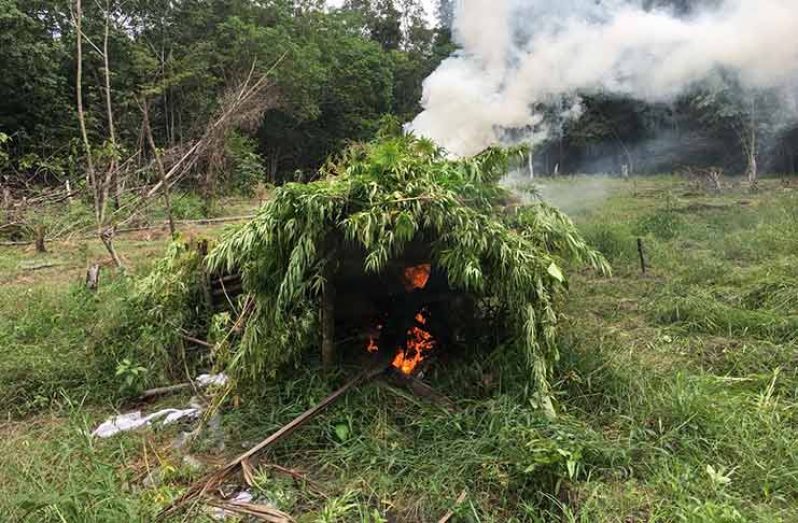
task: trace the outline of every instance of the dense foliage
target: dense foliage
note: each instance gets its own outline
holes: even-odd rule
[[[300,169],[313,172],[330,153],[340,150],[347,141],[369,139],[383,114],[411,115],[417,111],[421,81],[450,50],[446,35],[430,28],[418,1],[404,2],[388,11],[367,4],[331,10],[323,2],[194,0],[133,2],[109,1],[83,2],[82,29],[84,33],[83,92],[89,138],[94,152],[126,158],[142,146],[142,102],[150,103],[149,117],[158,147],[166,149],[195,140],[217,108],[224,92],[248,75],[254,64],[256,73],[280,64],[272,73],[279,102],[247,131],[256,139],[251,150],[262,158],[261,182],[278,181]],[[58,0],[1,0],[0,5],[0,64],[7,73],[0,82],[0,133],[9,138],[0,144],[0,181],[13,187],[34,183],[79,182],[82,178],[80,159],[86,153],[80,145],[76,112],[75,1]],[[105,57],[110,71],[110,103],[105,88]],[[111,125],[115,126],[114,144],[109,141]],[[113,124],[107,115],[109,103]]]
[[[288,184],[277,190],[253,221],[231,234],[210,254],[212,267],[242,271],[246,290],[254,300],[255,308],[230,368],[242,380],[257,381],[292,360],[314,339],[320,293],[339,256],[336,246],[348,241],[365,251],[364,272],[380,272],[391,259],[400,256],[410,241],[419,238],[430,245],[434,263],[447,272],[450,286],[505,305],[507,311],[504,323],[544,398],[547,391],[550,364],[556,359],[555,331],[558,318],[556,300],[566,284],[561,268],[565,260],[585,263],[607,272],[607,263],[582,240],[571,221],[557,210],[541,202],[509,211],[510,195],[497,184],[506,173],[512,152],[492,149],[470,160],[450,160],[430,142],[410,137],[385,138],[377,143],[350,148],[339,161],[327,167],[327,178],[310,184]]]
[[[277,102],[247,130],[246,156],[258,159],[258,170],[249,169],[243,181],[277,182],[311,178],[326,158],[351,142],[371,139],[381,118],[388,113],[409,121],[420,109],[422,81],[454,49],[449,28],[453,18],[453,1],[436,2],[437,28],[419,0],[348,0],[335,10],[322,1],[265,0],[105,1],[83,2],[82,29],[84,33],[83,92],[89,140],[95,155],[123,160],[139,150],[146,158],[153,155],[142,139],[142,103],[148,103],[155,144],[165,150],[189,143],[199,137],[227,90],[246,76],[254,65],[258,73],[280,64],[273,72]],[[16,190],[32,185],[71,182],[74,188],[84,177],[85,145],[81,144],[76,113],[76,39],[73,0],[0,0],[0,65],[6,73],[0,81],[0,182]],[[537,172],[619,172],[624,164],[636,172],[655,172],[685,165],[715,165],[743,172],[747,161],[740,143],[740,126],[751,124],[751,100],[736,100],[699,90],[669,104],[651,105],[620,96],[584,95],[582,118],[564,122],[555,102],[547,125],[554,131],[537,156]],[[797,131],[762,120],[768,112],[757,106],[760,165],[769,170],[794,171]],[[686,13],[695,1],[648,1],[649,7],[671,5]],[[215,190],[239,188],[243,182],[225,170],[228,179]],[[129,185],[152,181],[155,169],[143,169]],[[242,154],[240,141],[229,146],[228,155]],[[200,164],[194,182],[204,183]],[[105,87],[107,57],[110,97]]]

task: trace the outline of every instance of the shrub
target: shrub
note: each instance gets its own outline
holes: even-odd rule
[[[118,388],[129,391],[152,383],[165,381],[170,377],[185,377],[185,354],[182,333],[187,332],[195,334],[207,332],[209,316],[202,257],[196,248],[177,239],[169,245],[166,256],[156,263],[152,271],[140,280],[120,283],[124,287],[117,306],[108,311],[109,318],[101,324],[103,328],[93,341],[93,351],[104,376],[118,375]],[[117,373],[121,365],[134,369],[141,365],[146,366],[146,371],[136,373],[135,387],[126,387],[124,381],[130,378],[130,372]]]
[[[651,235],[659,239],[665,240],[669,240],[674,238],[678,235],[685,225],[683,217],[671,209],[662,209],[643,217],[638,223],[637,230],[641,235]]]

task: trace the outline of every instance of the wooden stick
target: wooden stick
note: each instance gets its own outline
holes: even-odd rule
[[[252,503],[234,502],[221,500],[208,496],[206,502],[210,505],[226,511],[242,515],[250,516],[261,521],[272,523],[292,523],[295,521],[291,516],[269,506],[253,504]]]
[[[139,398],[141,400],[146,400],[161,396],[178,392],[192,388],[193,384],[189,382],[174,385],[155,388],[143,391]]]
[[[219,470],[189,487],[185,494],[161,511],[155,519],[160,521],[179,510],[194,499],[200,498],[215,488],[240,467],[242,463],[291,434],[300,427],[310,421],[337,401],[347,392],[360,383],[371,379],[384,372],[384,368],[367,369],[360,373],[351,380],[317,404],[287,424],[257,445],[235,459]]]
[[[637,241],[638,252],[639,254],[642,274],[646,274],[647,269],[646,264],[645,254],[643,242],[643,238],[638,238]]]
[[[181,333],[180,335],[182,339],[192,343],[208,349],[213,348],[213,345],[207,342],[191,336],[184,333]]]
[[[385,377],[379,382],[389,391],[420,406],[423,404],[416,400],[420,398],[433,404],[449,414],[456,412],[456,407],[453,401],[448,398],[417,378],[404,376],[398,377],[394,375]]]
[[[455,502],[453,509],[447,512],[437,523],[447,523],[454,515],[454,509],[455,509],[464,502],[467,496],[467,491],[463,490],[462,492]]]
[[[419,379],[412,376],[408,378],[408,386],[413,393],[421,397],[429,400],[444,410],[450,413],[454,412],[456,409],[455,403],[451,399],[437,391],[430,386]]]

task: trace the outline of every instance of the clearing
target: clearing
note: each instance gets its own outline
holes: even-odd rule
[[[679,178],[658,177],[623,181],[619,179],[543,181],[545,195],[578,194],[581,187],[586,197],[562,203],[591,243],[607,256],[615,271],[611,278],[573,271],[555,378],[559,417],[550,420],[519,390],[527,380],[519,366],[495,357],[467,357],[431,369],[425,380],[455,403],[453,412],[398,389],[374,383],[364,385],[272,449],[255,468],[252,491],[301,521],[436,522],[452,509],[451,521],[725,522],[798,521],[798,191],[776,180],[763,180],[757,193],[733,184],[717,194],[704,192]],[[101,367],[92,345],[118,319],[127,283],[107,268],[98,294],[86,292],[82,283],[87,262],[103,253],[99,243],[75,241],[48,244],[49,254],[36,255],[31,247],[0,247],[0,396],[4,411],[0,431],[0,513],[10,521],[148,521],[191,482],[267,436],[330,393],[347,378],[305,367],[272,387],[260,401],[233,402],[223,410],[219,435],[206,435],[185,448],[173,444],[182,427],[130,432],[103,441],[92,438],[89,433],[112,413],[188,404],[189,394],[170,396],[149,404],[118,403],[118,369]],[[145,274],[168,245],[165,234],[119,236],[116,247],[137,275]],[[636,240],[642,237],[649,268],[642,275]],[[274,467],[278,465],[302,474],[300,481]],[[202,235],[217,234],[222,225],[202,228]],[[130,362],[128,374],[147,362]]]

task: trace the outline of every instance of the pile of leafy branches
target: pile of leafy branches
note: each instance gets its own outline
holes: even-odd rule
[[[547,399],[551,364],[558,358],[555,337],[558,315],[556,301],[567,285],[561,267],[570,262],[585,263],[600,271],[610,270],[604,258],[584,242],[572,222],[558,210],[538,201],[527,206],[516,206],[512,196],[499,184],[517,151],[491,149],[473,158],[453,160],[429,141],[411,136],[392,136],[370,144],[353,146],[323,170],[322,180],[308,184],[288,184],[278,189],[254,220],[224,238],[209,256],[213,270],[237,270],[242,273],[245,289],[255,304],[239,343],[227,361],[228,371],[240,381],[259,382],[283,365],[292,362],[318,338],[319,297],[328,277],[338,264],[336,246],[344,242],[360,246],[366,252],[364,272],[379,272],[413,240],[421,240],[430,246],[434,264],[445,270],[451,287],[503,305],[506,315],[501,320],[513,340],[510,345],[526,363],[541,398]]]
[[[119,386],[124,395],[135,395],[145,386],[167,383],[176,379],[185,380],[196,363],[194,358],[188,358],[183,334],[201,337],[208,330],[210,307],[207,298],[207,278],[204,271],[203,257],[195,246],[178,239],[170,244],[165,256],[157,262],[146,276],[136,280],[124,278],[115,282],[112,294],[117,297],[105,310],[106,319],[99,323],[91,340],[92,351],[105,376],[116,373],[117,380],[126,386]],[[135,383],[124,383],[132,374],[136,374]]]

